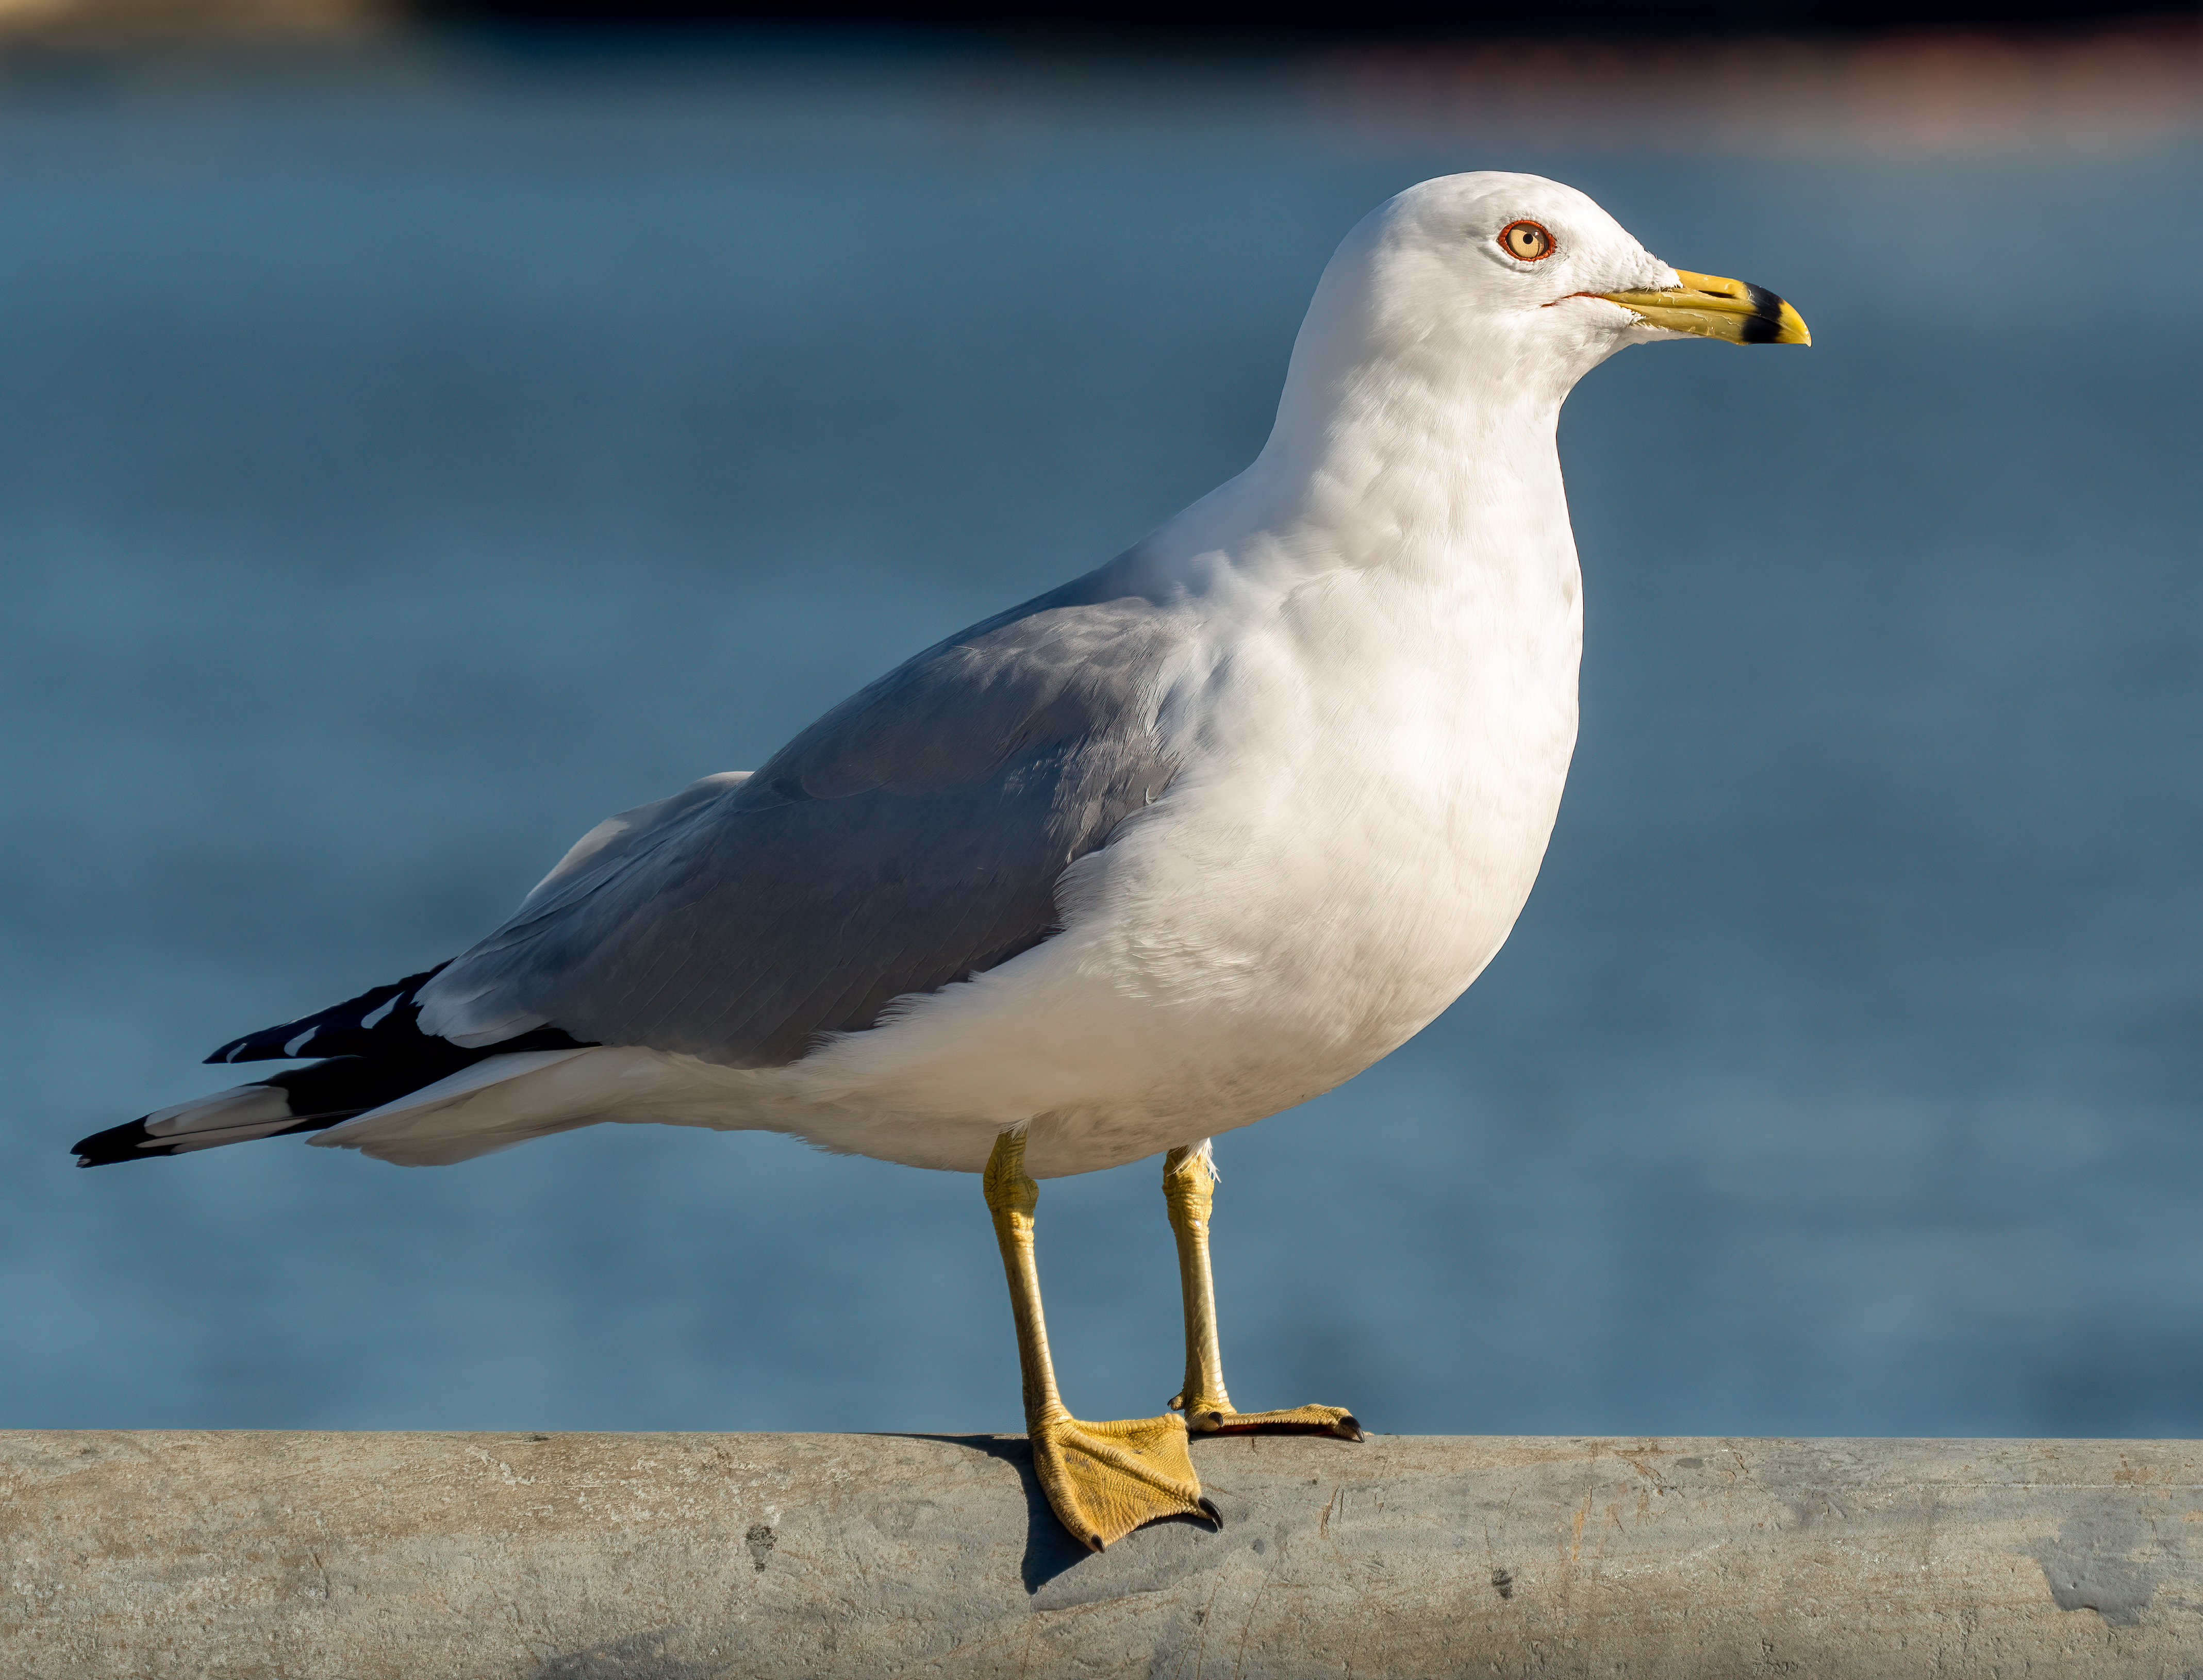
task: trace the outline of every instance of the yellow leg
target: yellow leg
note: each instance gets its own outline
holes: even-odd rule
[[[1139,1420],[1088,1424],[1072,1418],[1058,1394],[1048,1348],[1035,1259],[1034,1218],[1038,1185],[1024,1170],[1025,1139],[1022,1130],[1001,1135],[984,1172],[983,1187],[1006,1270],[1018,1338],[1026,1418],[1037,1477],[1054,1511],[1074,1536],[1096,1552],[1148,1521],[1174,1515],[1216,1515],[1202,1492],[1188,1453],[1186,1424],[1176,1415]]]
[[[1310,1405],[1282,1411],[1242,1413],[1232,1406],[1223,1380],[1208,1245],[1215,1177],[1203,1146],[1171,1150],[1166,1158],[1163,1187],[1168,1215],[1178,1247],[1184,1311],[1186,1366],[1184,1386],[1169,1406],[1184,1414],[1189,1429],[1203,1433],[1324,1433],[1357,1441],[1364,1438],[1357,1419],[1341,1407]]]

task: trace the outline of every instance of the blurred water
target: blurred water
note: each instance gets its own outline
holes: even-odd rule
[[[1384,1430],[2203,1435],[2203,1129],[2197,1126],[2203,583],[2197,576],[2203,180],[2195,146],[1969,159],[1416,144],[1332,124],[1261,67],[1116,64],[1034,88],[979,51],[833,56],[784,49],[688,62],[399,56],[285,74],[78,67],[0,97],[0,541],[5,575],[6,1099],[0,1133],[0,1423],[21,1426],[1017,1428],[1009,1317],[977,1185],[747,1136],[602,1128],[452,1170],[403,1171],[285,1141],[80,1175],[75,1136],[221,1082],[196,1058],[222,1040],[427,964],[485,930],[583,827],[706,771],[752,765],[818,710],[921,644],[1102,559],[1252,455],[1302,307],[1332,242],[1373,202],[1421,175],[1473,166],[1536,168],[1585,186],[1663,256],[1791,295],[1816,333],[1810,352],[1636,350],[1587,381],[1563,423],[1589,600],[1583,745],[1545,875],[1513,942],[1468,1000],[1351,1086],[1226,1141],[1217,1241],[1231,1376],[1243,1405],[1340,1400]],[[1177,1381],[1176,1284],[1152,1165],[1046,1187],[1042,1253],[1067,1394],[1089,1417],[1151,1412]]]

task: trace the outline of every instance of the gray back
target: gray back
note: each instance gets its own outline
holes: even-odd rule
[[[1155,799],[1176,772],[1157,740],[1156,715],[1164,684],[1194,634],[1189,617],[1112,582],[1126,570],[1115,563],[930,648],[825,714],[750,776],[713,778],[632,816],[634,824],[569,856],[505,926],[451,964],[422,991],[430,1008],[459,1006],[445,1029],[475,1041],[552,1024],[588,1042],[648,1046],[735,1066],[777,1065],[798,1058],[819,1034],[870,1027],[892,998],[932,990],[1009,959],[1058,928],[1054,886],[1069,863],[1105,844],[1119,822]]]

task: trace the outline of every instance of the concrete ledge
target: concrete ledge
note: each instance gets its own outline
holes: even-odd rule
[[[2203,1674],[2203,1442],[1588,1440],[1380,1437],[1362,1447],[1305,1438],[1197,1441],[1195,1458],[1226,1525],[1160,1524],[1095,1557],[1072,1548],[1037,1499],[1021,1438],[924,1436],[0,1432],[0,1673],[28,1680],[576,1680],[775,1676],[1240,1676],[1240,1680],[1451,1676],[2165,1676]]]

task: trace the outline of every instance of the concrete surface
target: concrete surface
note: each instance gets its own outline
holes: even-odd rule
[[[14,1680],[567,1680],[865,1676],[1401,1677],[2203,1676],[2203,1442],[1483,1439],[1208,1439],[1193,1449],[1225,1526],[1176,1522],[1144,1529],[1098,1557],[1076,1550],[1038,1501],[1021,1438],[918,1436],[34,1432],[0,1433],[0,1673]]]

